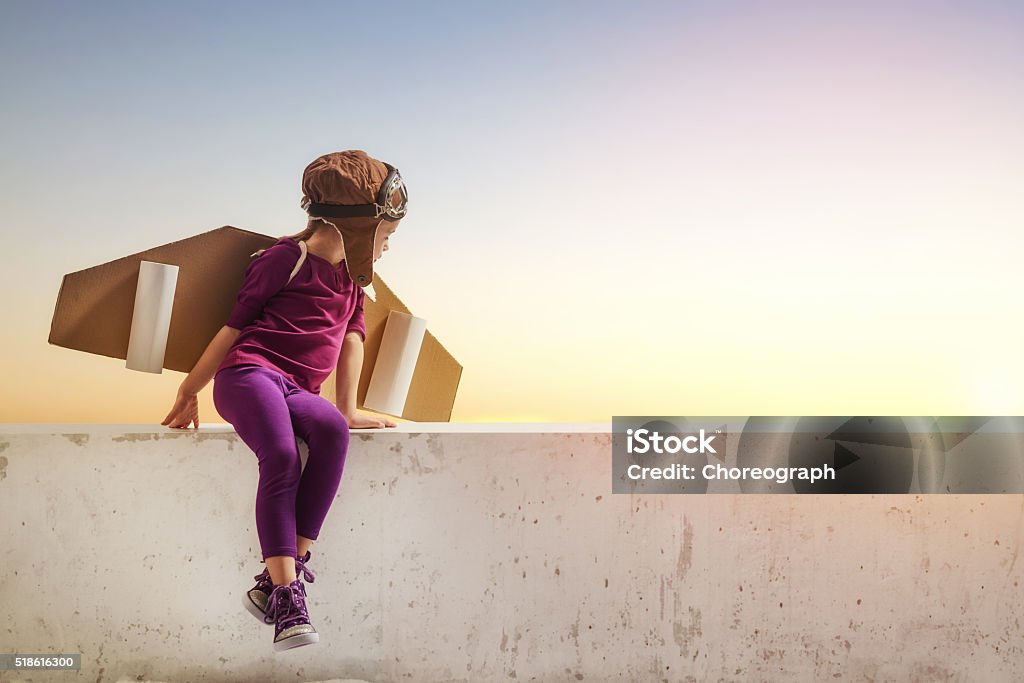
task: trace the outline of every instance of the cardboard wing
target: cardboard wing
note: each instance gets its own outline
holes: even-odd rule
[[[163,368],[188,373],[231,313],[252,252],[272,246],[277,238],[227,226],[63,276],[51,324],[49,344],[125,360],[127,355],[141,261],[178,265],[179,273],[174,297]],[[404,409],[399,418],[420,421],[449,421],[463,368],[428,330],[423,339]],[[377,273],[372,284],[376,299],[366,296],[364,306],[366,333],[363,365],[357,394],[358,406],[362,408],[390,310],[411,313]],[[321,386],[321,395],[333,401],[336,370]]]

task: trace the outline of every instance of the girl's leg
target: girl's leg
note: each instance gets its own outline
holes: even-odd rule
[[[295,579],[294,559],[296,554],[295,502],[300,480],[301,464],[285,393],[288,389],[279,373],[259,366],[240,366],[219,371],[214,386],[214,401],[219,414],[231,423],[242,440],[257,456],[259,464],[259,481],[256,499],[256,523],[263,556],[275,585],[286,585]]]
[[[333,404],[323,397],[304,390],[296,390],[285,396],[291,413],[294,431],[308,444],[309,455],[299,485],[296,504],[296,532],[298,536],[297,551],[301,557],[319,533],[339,487],[349,444],[349,428],[345,419]]]

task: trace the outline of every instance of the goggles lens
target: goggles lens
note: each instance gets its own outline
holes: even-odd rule
[[[390,182],[384,190],[384,204],[379,209],[380,213],[392,219],[400,219],[405,216],[407,209],[408,196],[406,187],[400,174],[395,172]]]

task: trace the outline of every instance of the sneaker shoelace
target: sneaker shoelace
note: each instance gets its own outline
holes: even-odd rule
[[[303,558],[296,557],[296,571],[298,578],[310,583],[315,582],[315,575],[308,568],[305,563],[309,561],[311,554],[308,550]],[[253,577],[257,582],[256,588],[269,594],[274,588],[273,582],[268,569],[265,568],[262,573]]]
[[[273,589],[273,582],[270,576],[268,569],[264,569],[262,573],[253,577],[257,582],[255,588],[267,593],[270,593]]]
[[[278,633],[296,625],[309,623],[308,611],[305,604],[304,592],[301,588],[301,584],[297,581],[287,586],[277,586],[271,594],[265,618],[268,623],[276,622]]]
[[[311,554],[308,550],[304,557],[300,558],[296,557],[296,572],[299,578],[311,583],[315,581],[315,576],[306,566],[305,562],[309,561]]]

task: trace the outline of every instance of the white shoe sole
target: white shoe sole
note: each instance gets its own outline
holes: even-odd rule
[[[311,633],[305,633],[296,635],[279,642],[274,642],[274,648],[276,652],[280,652],[306,645],[318,643],[319,639],[319,634],[315,632]]]
[[[265,614],[249,597],[247,593],[243,595],[243,604],[247,611],[255,617],[262,623],[266,624],[265,619]]]

